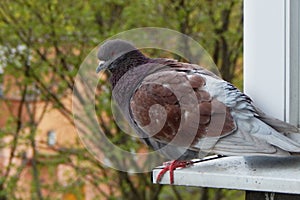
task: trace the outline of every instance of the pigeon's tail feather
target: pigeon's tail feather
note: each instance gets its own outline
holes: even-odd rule
[[[290,155],[290,153],[300,153],[300,144],[288,137],[281,133],[277,131],[273,128],[259,119],[254,117],[246,119],[242,118],[237,118],[236,121],[238,129],[230,135],[219,138],[216,144],[212,150],[215,153],[223,153],[223,155],[256,155],[279,156],[283,156]]]
[[[270,126],[262,121],[258,119],[256,119],[254,123],[256,123],[256,125],[260,127],[257,131],[257,132],[252,133],[253,136],[257,138],[261,139],[274,146],[286,151],[291,152],[300,152],[300,144],[288,137],[274,129]],[[282,121],[277,120],[280,122]]]
[[[283,150],[290,152],[299,152],[300,154],[300,144],[299,144],[287,137],[277,132],[274,132],[269,135],[261,135],[258,137],[263,138],[272,145],[276,146],[282,149]]]
[[[256,108],[256,111],[258,115],[257,118],[259,119],[270,126],[277,131],[283,133],[300,133],[298,128],[290,124],[277,119],[269,116],[267,115],[263,112],[260,109]]]
[[[275,156],[284,156],[289,155],[291,154],[287,151],[283,150],[282,149],[267,142],[265,138],[262,139],[254,136],[247,131],[243,130],[243,128],[239,127],[239,129],[235,131],[236,132],[232,134],[224,137],[219,140],[213,148],[211,152],[216,153],[223,155],[237,155],[250,156],[254,155]]]
[[[263,125],[264,122],[267,126],[270,126],[271,133],[267,138],[267,142],[282,149],[291,153],[300,153],[300,144],[292,139],[284,135],[285,134],[295,133],[296,134],[300,133],[298,128],[290,124],[267,115],[257,108],[256,109],[257,114],[258,112],[257,121],[261,121]],[[266,137],[266,135],[262,133],[261,137]]]

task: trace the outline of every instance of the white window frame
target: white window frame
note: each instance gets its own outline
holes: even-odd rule
[[[253,99],[255,104],[268,114],[279,119],[289,122],[295,125],[299,126],[299,63],[299,16],[300,4],[299,0],[244,0],[244,14],[245,18],[244,35],[244,91]]]

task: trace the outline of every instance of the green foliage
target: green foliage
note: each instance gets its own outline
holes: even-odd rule
[[[149,174],[131,174],[110,169],[103,166],[79,144],[71,148],[67,146],[52,149],[48,154],[41,153],[37,147],[39,143],[37,127],[43,118],[45,113],[37,117],[37,109],[39,105],[31,103],[42,100],[46,104],[40,109],[45,111],[49,105],[60,112],[67,120],[73,123],[73,116],[70,108],[64,105],[63,98],[71,94],[76,74],[81,63],[87,55],[99,42],[122,31],[137,27],[152,26],[170,28],[191,36],[202,45],[211,54],[224,78],[235,83],[241,87],[242,39],[242,0],[229,0],[225,1],[213,0],[144,0],[102,0],[76,1],[7,0],[1,0],[0,5],[0,64],[4,71],[4,76],[11,77],[5,84],[5,95],[11,97],[18,97],[21,103],[19,106],[27,109],[30,119],[26,120],[21,117],[22,109],[18,109],[17,115],[10,117],[5,129],[0,130],[1,148],[9,148],[12,152],[9,159],[22,159],[22,151],[29,148],[32,153],[31,158],[20,163],[9,161],[8,166],[0,170],[4,175],[0,180],[0,199],[27,199],[20,194],[29,192],[31,199],[58,199],[70,193],[78,199],[83,199],[82,192],[82,185],[88,183],[96,194],[95,199],[198,199],[240,199],[244,197],[240,192],[214,189],[203,189],[199,188],[155,185],[151,183]],[[111,95],[107,86],[100,84],[103,88],[98,88],[96,99],[98,119],[106,128],[106,134],[111,140],[115,144],[126,150],[136,151],[143,145],[127,135],[113,122],[110,104]],[[70,167],[75,175],[66,180],[66,186],[54,178],[55,170],[59,165],[66,165]],[[31,179],[28,185],[19,186],[19,177],[30,167]],[[46,170],[51,178],[50,182],[41,182],[41,176]],[[159,51],[150,51],[149,55],[158,57],[172,54],[163,54]],[[118,158],[117,162],[124,163],[125,158]],[[7,136],[11,137],[9,141],[2,140]],[[3,75],[0,75],[0,83],[4,81]],[[104,115],[108,120],[103,119]]]

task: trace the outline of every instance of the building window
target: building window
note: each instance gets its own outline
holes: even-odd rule
[[[56,132],[52,130],[50,131],[48,131],[47,138],[47,144],[50,146],[54,146],[56,143]]]

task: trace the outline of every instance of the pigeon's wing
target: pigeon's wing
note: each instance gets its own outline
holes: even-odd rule
[[[300,145],[276,130],[280,129],[291,130],[292,128],[285,123],[271,118],[267,118],[265,115],[261,115],[261,112],[257,112],[258,109],[253,106],[250,98],[248,97],[228,82],[215,79],[209,76],[203,75],[206,79],[206,89],[211,95],[230,109],[230,113],[235,121],[237,128],[234,133],[218,139],[218,140],[212,149],[213,152],[228,155],[286,155],[290,152],[300,152]],[[200,148],[208,142],[203,138],[195,145]],[[279,124],[273,127],[266,123],[267,119],[269,123],[274,123],[275,121]],[[265,119],[265,121],[261,119]]]
[[[218,138],[228,135],[236,130],[236,126],[233,117],[230,113],[230,109],[217,99],[212,96],[206,89],[206,79],[194,69],[186,69],[181,66],[178,68],[173,67],[153,73],[145,77],[135,92],[130,101],[130,111],[135,124],[145,133],[154,140],[175,147],[187,147],[194,152],[199,151],[199,148],[195,146],[201,138]]]

